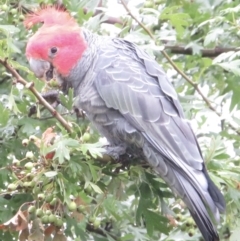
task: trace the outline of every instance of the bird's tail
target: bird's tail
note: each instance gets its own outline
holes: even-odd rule
[[[196,224],[204,237],[205,241],[219,241],[219,237],[215,226],[212,220],[219,221],[220,217],[219,212],[223,212],[225,209],[225,202],[223,197],[221,193],[215,185],[211,180],[206,171],[201,172],[200,179],[204,178],[207,183],[208,188],[205,190],[201,184],[201,181],[194,178],[190,178],[186,175],[184,175],[178,171],[173,168],[169,168],[169,175],[161,176],[170,186],[176,194],[180,196],[187,206]],[[158,171],[161,173],[161,170]]]

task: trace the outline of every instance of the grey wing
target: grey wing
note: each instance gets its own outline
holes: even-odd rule
[[[190,126],[184,117],[183,112],[174,89],[166,75],[156,62],[149,57],[146,53],[130,43],[125,41],[124,40],[113,40],[113,46],[108,46],[102,49],[98,60],[97,73],[95,84],[98,92],[108,108],[112,108],[119,111],[129,123],[141,133],[150,145],[159,155],[151,164],[180,196],[184,199],[190,209],[192,214],[203,234],[209,227],[211,235],[217,237],[215,230],[209,218],[203,202],[208,205],[215,218],[219,218],[218,210],[223,211],[225,207],[224,199],[219,191],[210,179],[206,171],[198,144]]]
[[[135,49],[131,44],[129,46],[124,43],[121,49],[119,46],[116,52],[116,48],[107,48],[98,60],[98,66],[95,68],[98,69],[97,77],[95,81],[96,88],[108,107],[119,110],[124,117],[138,130],[142,133],[152,146],[168,159],[172,160],[172,164],[182,168],[182,165],[190,166],[197,170],[202,170],[203,166],[203,160],[194,135],[189,125],[188,121],[184,119],[183,112],[178,100],[177,95],[173,87],[169,81],[166,75],[155,61],[150,58],[147,54],[139,49]]]

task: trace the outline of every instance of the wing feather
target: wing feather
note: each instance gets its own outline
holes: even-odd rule
[[[109,54],[109,45],[107,55],[112,57],[108,58],[103,54],[104,61],[99,61],[100,65],[96,68],[101,69],[95,82],[96,87],[98,91],[108,108],[112,108],[120,111],[131,124],[144,135],[147,140],[163,155],[176,166],[180,168],[184,167],[183,163],[187,163],[190,166],[198,170],[202,170],[202,165],[203,161],[195,138],[188,123],[183,117],[183,112],[174,89],[164,73],[157,63],[150,58],[147,54],[138,48],[136,49],[122,42],[117,45],[119,54],[112,58],[113,54]],[[116,51],[115,45],[112,52]],[[121,46],[120,50],[118,46]]]

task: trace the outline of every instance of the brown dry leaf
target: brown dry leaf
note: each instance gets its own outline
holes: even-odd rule
[[[18,231],[26,229],[28,226],[28,212],[26,210],[24,211],[19,210],[14,217],[13,217],[8,221],[3,224],[0,225],[0,229],[9,229],[13,231]]]
[[[47,227],[44,231],[45,236],[50,236],[54,231],[55,233],[56,227],[54,225],[51,225]]]
[[[44,226],[42,224],[40,219],[39,218],[35,218],[32,223],[31,231],[39,230],[44,231]]]
[[[41,139],[40,138],[33,136],[35,137],[31,139],[34,139],[32,140],[37,147],[40,148],[41,146]]]
[[[44,241],[43,228],[42,223],[41,225],[40,219],[37,218],[33,220],[31,229],[30,230],[30,235],[28,237],[29,240],[36,241]]]
[[[20,240],[18,241],[27,241],[28,239],[29,233],[29,229],[27,228],[25,229],[21,231],[20,231],[18,239]]]
[[[169,215],[166,215],[167,219],[169,220],[169,224],[174,227],[178,226],[177,225],[175,218],[171,215],[167,214]]]
[[[52,241],[67,241],[67,239],[65,235],[61,232],[59,231],[60,232],[56,232],[54,237]]]
[[[44,241],[44,237],[43,232],[39,230],[36,230],[28,236],[28,240],[35,241]]]
[[[56,136],[57,135],[54,131],[55,127],[54,126],[52,127],[47,128],[45,132],[42,134],[42,138],[41,138],[43,143],[47,146],[51,144],[51,142]]]
[[[45,132],[42,134],[42,138],[41,141],[44,145],[49,146],[50,146],[52,142],[55,138],[57,134],[54,132],[55,126],[47,128]],[[45,159],[48,160],[52,160],[55,154],[55,152],[50,152],[45,155]]]
[[[71,215],[75,220],[79,222],[83,220],[84,219],[84,215],[83,214],[78,212],[79,211],[73,211],[72,215]],[[79,196],[73,201],[78,205],[76,206],[82,205],[86,206],[86,205],[80,197]]]
[[[45,236],[44,239],[44,241],[52,241],[52,237],[50,236]]]
[[[49,152],[51,153],[47,153],[45,156],[45,159],[48,160],[52,160],[55,154],[55,152]]]

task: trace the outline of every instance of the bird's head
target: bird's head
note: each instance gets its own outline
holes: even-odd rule
[[[42,78],[49,81],[53,76],[53,72],[55,71],[59,74],[65,77],[69,75],[70,72],[81,58],[81,57],[87,46],[80,28],[77,23],[71,15],[63,9],[56,7],[49,6],[40,9],[32,14],[28,15],[25,20],[24,23],[27,28],[30,28],[38,23],[44,23],[33,36],[28,41],[26,49],[26,55],[32,70],[38,78]]]

